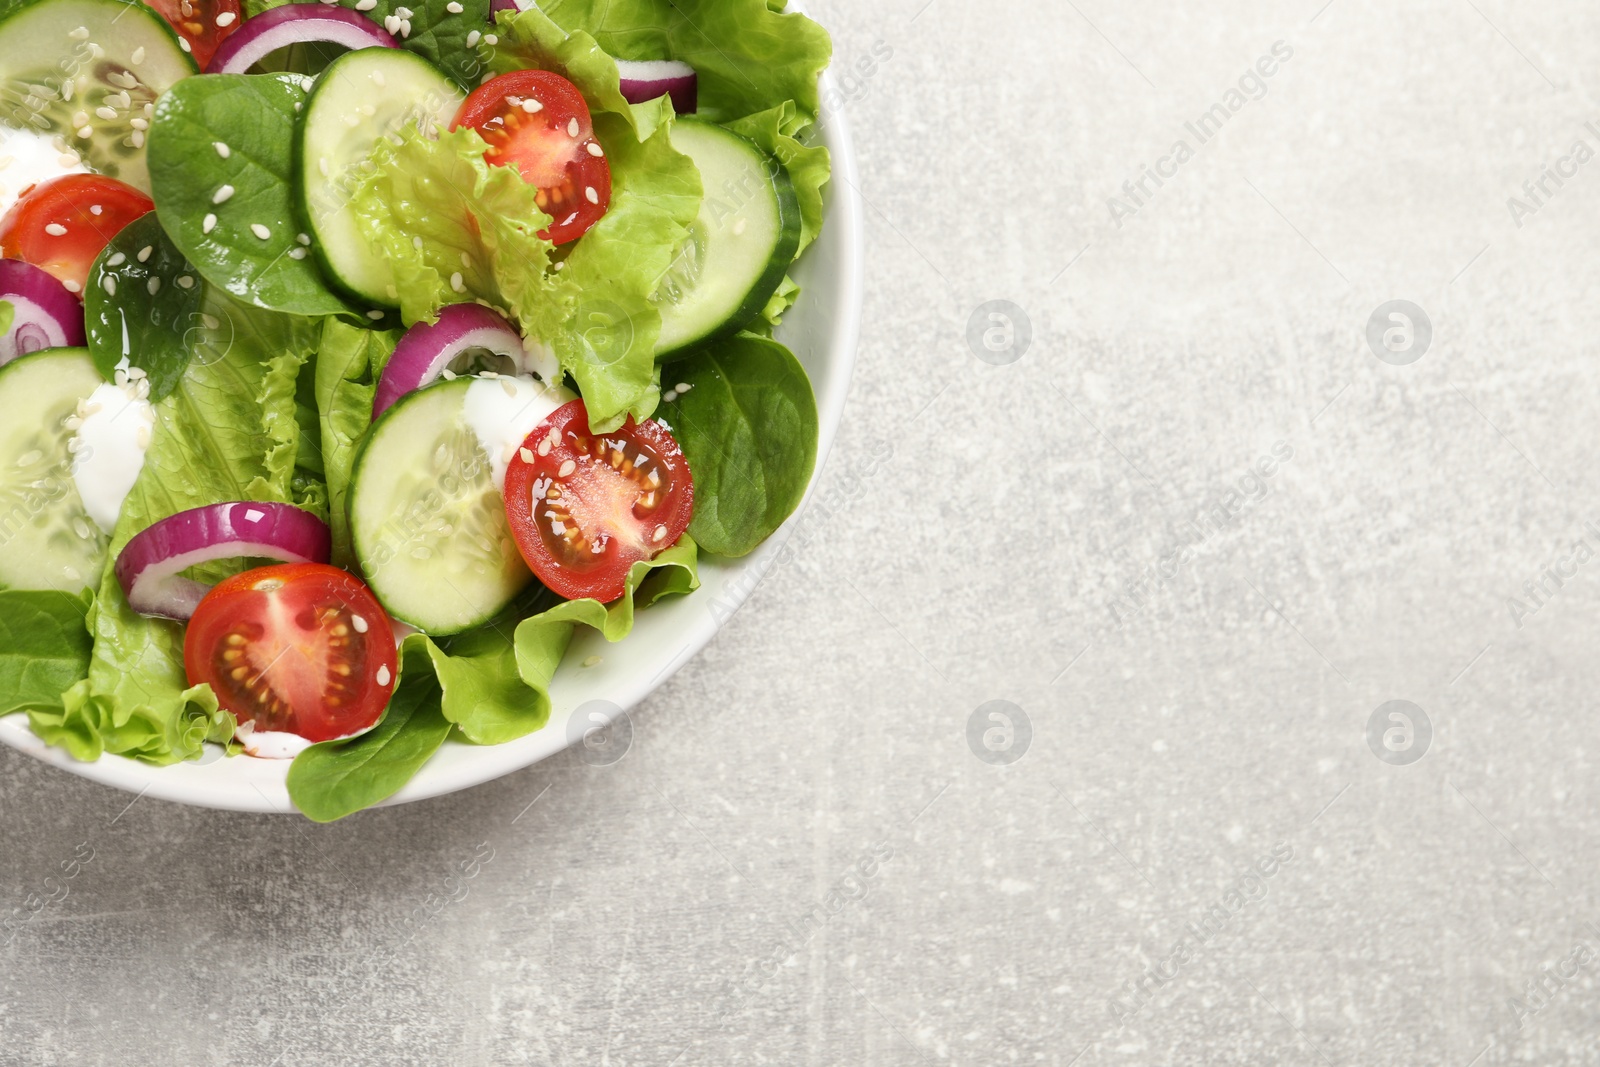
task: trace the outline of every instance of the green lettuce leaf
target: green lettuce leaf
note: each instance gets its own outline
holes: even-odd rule
[[[443,305],[475,299],[512,312],[527,336],[549,340],[568,316],[576,292],[551,269],[551,245],[536,234],[552,220],[535,203],[536,188],[525,182],[514,168],[488,165],[482,157],[488,146],[471,127],[440,134],[434,141],[412,125],[399,135],[399,145],[382,139],[370,159],[373,169],[352,195],[350,207],[364,234],[393,264],[403,320],[408,324],[433,320]]]
[[[665,406],[664,414],[688,461],[695,482],[695,509],[689,530],[706,550],[725,556],[742,556],[753,550],[786,520],[802,500],[814,467],[818,436],[818,418],[813,391],[803,367],[782,343],[741,332],[669,367],[673,381],[690,387]]]
[[[0,590],[0,715],[28,709],[59,710],[62,706],[62,693],[86,675],[92,646],[86,620],[93,598],[52,591]]]
[[[0,300],[0,337],[10,331],[15,317],[15,306],[8,301]]]
[[[295,376],[315,344],[314,322],[255,310],[212,290],[207,296],[201,334],[192,339],[197,355],[173,392],[156,406],[157,422],[142,471],[124,505],[111,542],[113,558],[133,535],[161,518],[192,507],[231,500],[289,501],[299,441],[295,409]],[[220,710],[208,686],[188,688],[182,660],[183,628],[180,623],[140,616],[128,606],[111,568],[106,569],[89,620],[94,643],[86,678],[64,693],[62,709],[29,712],[34,733],[83,759],[95,759],[103,752],[122,753],[160,765],[194,757],[204,739],[225,740],[232,734],[233,717]],[[243,568],[243,561],[209,565],[204,577],[214,580]]]
[[[376,381],[400,337],[396,332],[359,329],[333,319],[325,319],[315,361],[314,384],[316,405],[320,418],[321,458],[329,505],[333,563],[350,568],[356,566],[346,505],[354,457],[360,439],[369,427]]]
[[[604,111],[623,117],[632,127],[639,140],[650,135],[661,117],[659,108],[640,107],[637,114],[621,93],[619,73],[615,62],[589,34],[579,31],[570,34],[552,21],[536,6],[525,11],[498,11],[496,32],[500,40],[490,53],[489,68],[495,75],[523,69],[543,69],[562,75],[579,89],[593,113]]]
[[[765,0],[542,0],[539,6],[552,21],[570,32],[581,31],[593,37],[602,49],[614,57],[632,60],[680,59],[694,67],[698,76],[698,116],[719,123],[770,109],[792,99],[798,107],[795,122],[813,122],[819,112],[817,77],[831,57],[831,43],[825,30],[803,15],[773,10]]]
[[[661,326],[660,312],[651,298],[689,234],[703,195],[700,175],[691,158],[671,147],[669,122],[662,122],[643,142],[634,140],[624,120],[609,112],[594,115],[597,137],[607,149],[612,178],[612,195],[607,214],[578,242],[565,264],[563,277],[580,291],[574,316],[556,336],[552,347],[578,385],[595,432],[606,432],[619,426],[629,414],[640,420],[652,414],[659,399],[654,354]]]
[[[316,822],[331,822],[389,798],[409,780],[443,743],[453,726],[440,712],[440,684],[425,653],[409,644],[402,652],[400,680],[382,719],[375,728],[353,739],[318,743],[294,758],[287,775],[287,786],[292,802],[306,816]]]
[[[653,353],[661,317],[649,298],[685,239],[702,197],[698,170],[670,144],[670,105],[661,101],[653,131],[640,142],[628,120],[608,111],[594,114],[597,133],[608,154],[614,190],[607,214],[574,246],[559,272],[552,268],[552,246],[536,235],[550,221],[533,200],[537,190],[512,169],[484,163],[485,142],[470,128],[442,134],[436,142],[409,128],[398,145],[381,141],[372,158],[375,169],[356,190],[351,205],[365,234],[394,264],[403,317],[407,323],[432,320],[443,305],[473,298],[508,311],[525,335],[548,345],[578,384],[596,432],[612,430],[628,417],[647,418],[658,401]]]

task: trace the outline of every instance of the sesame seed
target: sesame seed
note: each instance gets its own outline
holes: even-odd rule
[[[102,284],[108,296],[115,296],[116,290],[116,276],[108,274],[104,276]]]
[[[515,399],[517,395],[517,390],[515,385],[510,378],[499,378],[501,388],[509,398]]]
[[[307,253],[305,248],[296,246],[290,249],[287,254],[291,259],[298,260],[304,259]]]
[[[89,121],[89,117],[87,113],[81,110],[73,114],[72,121],[72,125],[76,127],[86,125]]]
[[[266,226],[259,223],[252,223],[250,226],[251,231],[258,239],[265,240],[271,237],[271,230]]]
[[[396,15],[403,20],[411,18],[414,13],[410,8],[404,7],[398,7],[394,10]]]
[[[534,462],[534,456],[531,450],[525,447],[521,447],[518,453],[523,462],[530,464]]]
[[[67,232],[66,226],[56,223],[50,223],[45,228],[46,233],[55,236],[64,236]]]
[[[147,283],[147,290],[150,296],[155,296],[161,287],[161,279],[158,277],[151,277]]]
[[[482,36],[481,31],[473,30],[468,35],[466,39],[466,43],[469,48],[475,47]]]
[[[471,256],[465,252],[461,252],[460,257],[463,267],[470,269],[473,265]]]
[[[486,34],[482,37],[485,43],[491,46],[496,46],[498,43],[498,35],[492,34]]]
[[[74,153],[69,152],[63,154],[59,157],[58,161],[62,167],[67,168],[76,167],[80,162],[80,157]]]
[[[88,139],[93,136],[93,131],[92,127],[85,125],[76,131],[78,137],[82,139]]]
[[[381,71],[375,69],[370,73],[370,78],[375,85],[383,88],[386,84],[386,79]]]
[[[142,148],[144,144],[145,138],[144,133],[140,130],[136,129],[129,135],[128,142],[132,148]]]
[[[131,62],[136,65],[143,63],[146,56],[146,47],[140,46],[133,51],[130,56]]]
[[[102,106],[95,110],[95,115],[104,120],[115,120],[117,117],[117,112],[112,107]]]
[[[590,155],[596,157],[601,157],[604,155],[602,147],[596,142],[591,141],[587,145],[587,150]]]
[[[386,664],[380,666],[376,674],[376,681],[381,686],[386,686],[390,683],[391,677],[391,672]]]
[[[81,292],[81,285],[77,282],[71,279],[63,281],[62,284],[68,291],[75,294]]]
[[[296,240],[300,245],[309,246],[311,242],[311,238],[306,233],[300,233],[296,235]]]
[[[80,26],[70,31],[68,35],[70,39],[82,41],[87,39],[90,33],[85,26]]]
[[[225,159],[229,158],[231,151],[230,147],[226,143],[220,142],[213,142],[213,147],[219,157]]]
[[[652,536],[652,542],[659,542],[665,538],[668,528],[664,525],[658,525]]]
[[[553,268],[552,268],[555,272],[559,272],[565,268],[565,260],[554,263]]]
[[[133,129],[142,131],[148,129],[149,124],[146,119],[135,117],[130,120],[130,125]]]
[[[363,616],[357,615],[351,615],[351,624],[354,630],[359,633],[367,633],[369,628],[367,621]]]
[[[457,375],[448,368],[443,368],[440,373],[442,378],[447,381],[452,381],[456,379]]]
[[[398,33],[401,19],[397,16],[392,14],[385,17],[383,25],[388,32],[392,35]]]
[[[402,19],[400,23],[400,36],[404,39],[408,39],[411,31],[411,24],[409,19]]]
[[[451,0],[446,6],[446,10],[452,14],[461,14],[464,10],[463,5],[455,0]]]
[[[147,245],[136,254],[136,259],[141,263],[147,262],[153,252],[153,246]]]
[[[676,393],[683,394],[691,390],[692,385],[687,383],[678,383],[675,387]]]
[[[454,272],[450,278],[450,283],[452,290],[459,293],[464,291],[463,277],[460,272]]]
[[[212,200],[213,204],[219,205],[225,202],[234,195],[235,190],[233,186],[229,184],[224,184],[214,194]]]
[[[109,267],[117,267],[126,262],[126,257],[123,253],[117,252],[108,258],[106,265]]]
[[[149,426],[141,426],[137,428],[136,437],[136,444],[141,449],[145,449],[149,448],[151,437]],[[146,387],[149,383],[144,383]]]
[[[531,98],[521,100],[520,106],[523,111],[531,114],[540,112],[543,107],[541,102]]]
[[[591,186],[585,186],[585,198],[592,204],[599,204],[599,197],[596,189]]]
[[[366,313],[368,318],[375,321],[380,320],[384,317],[384,313],[382,311],[374,309],[375,310],[370,310]]]
[[[358,0],[355,9],[359,11],[369,11],[376,7],[376,0]]]
[[[180,49],[186,53],[191,53],[192,49],[187,40],[180,36],[178,42]]]
[[[218,15],[215,21],[218,27],[226,27],[230,25],[234,22],[236,15],[232,12],[225,12]]]
[[[576,138],[579,134],[579,124],[577,119],[574,117],[568,120],[567,131],[570,136]]]
[[[186,275],[176,278],[176,284],[181,288],[187,290],[192,288],[195,283],[193,277]]]
[[[319,159],[318,165],[321,176],[325,178],[328,177],[330,172],[329,163],[325,156]]]
[[[598,655],[591,655],[582,660],[582,667],[591,668],[598,665],[603,662],[603,658]]]
[[[548,456],[552,448],[552,445],[548,437],[540,441],[537,447],[538,456]]]
[[[564,461],[558,471],[558,476],[563,478],[568,477],[575,471],[576,464],[571,458]]]
[[[203,234],[209,234],[216,225],[217,219],[216,214],[208,213],[204,218],[202,224],[202,230]]]
[[[414,248],[421,250],[423,246],[423,241],[421,237],[414,235],[412,241]]]

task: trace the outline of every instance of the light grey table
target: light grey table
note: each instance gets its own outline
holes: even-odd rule
[[[1600,11],[1589,3],[1482,0],[1226,2],[848,5],[816,3],[854,80],[844,102],[860,147],[870,257],[865,329],[847,422],[802,546],[702,654],[638,711],[633,749],[608,768],[565,756],[468,793],[321,826],[131,800],[0,750],[0,907],[15,906],[83,842],[95,850],[67,899],[0,950],[0,1059],[7,1064],[1037,1064],[1572,1065],[1600,1063],[1596,631],[1600,626],[1600,497],[1592,455],[1600,430],[1600,164],[1568,157],[1600,151]],[[1367,322],[1390,300],[1410,301],[1410,321]],[[1548,166],[1571,175],[1528,196]]]

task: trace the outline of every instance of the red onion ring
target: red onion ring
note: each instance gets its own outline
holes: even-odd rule
[[[0,339],[0,367],[21,355],[51,347],[77,347],[85,344],[84,312],[82,303],[57,279],[46,271],[20,260],[0,258],[0,299],[13,305],[14,317],[9,329]]]
[[[694,113],[697,108],[697,75],[692,67],[678,60],[634,61],[620,59],[616,61],[620,77],[620,92],[631,103],[642,103],[670,94],[675,112],[680,115]]]
[[[512,360],[519,373],[538,372],[548,385],[559,381],[559,366],[552,360],[542,359],[528,351],[519,335],[503,317],[486,307],[475,303],[461,303],[443,307],[436,322],[415,324],[403,335],[383,371],[375,392],[372,416],[375,420],[404,395],[436,380],[452,360],[468,349],[484,349]]]
[[[328,526],[310,512],[286,503],[244,501],[215,504],[183,511],[159,521],[134,536],[120,552],[113,569],[131,607],[141,613],[184,621],[190,617],[210,587],[181,575],[181,571],[201,563],[240,557],[261,557],[289,563],[329,561],[332,540]]]
[[[296,43],[329,43],[354,50],[369,47],[399,48],[393,36],[362,14],[344,8],[317,3],[296,3],[273,8],[246,20],[218,47],[205,73],[244,73],[270,53]]]

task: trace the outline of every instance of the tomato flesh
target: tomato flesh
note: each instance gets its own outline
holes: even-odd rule
[[[52,274],[73,292],[80,296],[95,258],[124,227],[155,208],[152,201],[140,191],[120,181],[100,175],[79,173],[66,175],[28,187],[0,221],[0,255],[25,261]]]
[[[451,129],[471,126],[489,145],[484,157],[490,164],[515,167],[527,183],[537,186],[536,202],[554,221],[538,235],[558,245],[578,239],[606,213],[611,193],[611,177],[608,163],[594,134],[588,105],[572,82],[557,74],[540,70],[521,70],[494,77],[472,93],[458,111]]]
[[[621,429],[605,434],[591,434],[583,400],[573,400],[556,411],[530,434],[507,467],[505,494],[508,521],[519,549],[533,572],[548,588],[568,599],[590,597],[609,603],[623,595],[628,571],[635,562],[649,559],[675,543],[687,527],[693,511],[693,482],[687,461],[667,428],[656,419],[637,424],[631,417]]]
[[[218,584],[203,598],[189,624],[183,652],[189,684],[209,683],[223,708],[234,714],[242,728],[295,734],[315,743],[349,736],[374,726],[389,701],[398,669],[392,623],[366,586],[346,571],[324,564],[284,564],[245,571]]]
[[[237,30],[243,18],[240,0],[145,0],[146,4],[162,17],[180,37],[202,72],[206,70],[217,49],[224,40]]]

